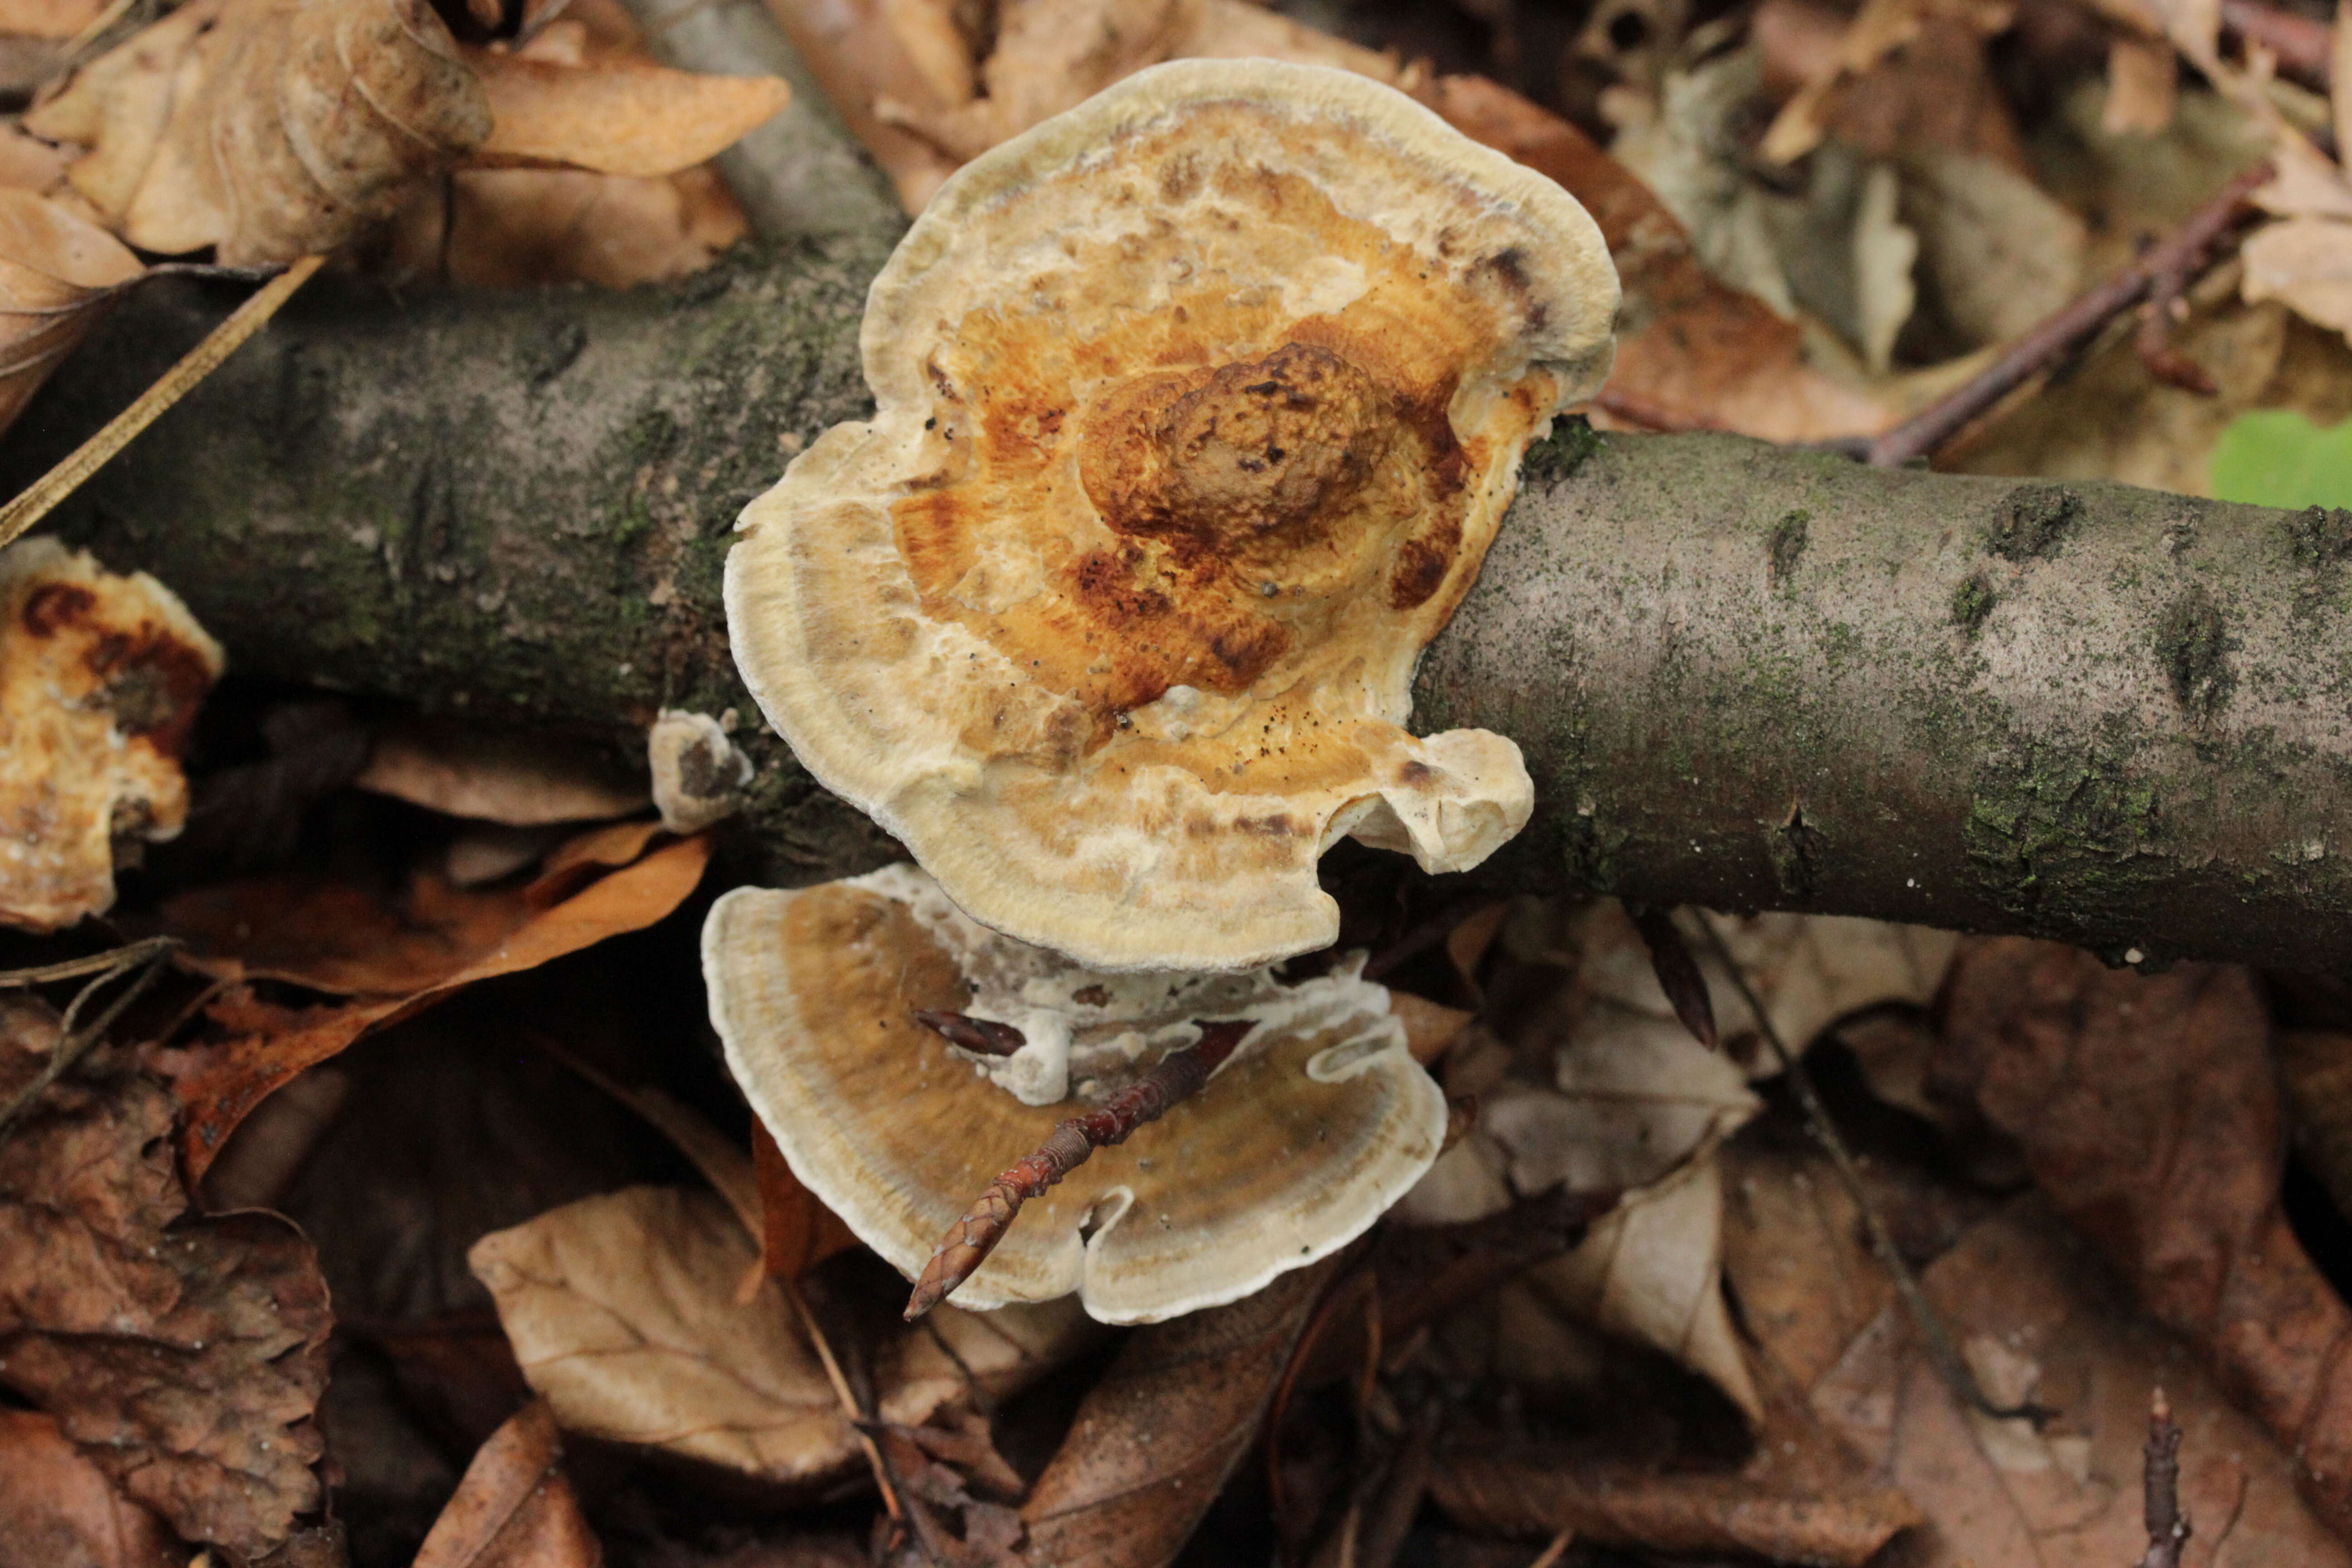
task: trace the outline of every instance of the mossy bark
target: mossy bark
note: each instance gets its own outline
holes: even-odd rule
[[[2339,521],[2131,489],[1884,471],[1726,437],[1623,437],[1570,432],[1542,446],[1476,590],[1423,663],[1416,722],[1495,729],[1522,744],[1539,789],[1538,821],[1477,876],[1508,886],[1597,888],[1646,901],[1802,909],[2064,937],[2119,958],[2209,955],[2332,971],[2352,960],[2352,545]],[[757,253],[670,289],[403,298],[325,281],[87,487],[56,525],[116,566],[148,568],[183,594],[246,672],[384,693],[499,722],[637,733],[662,705],[738,712],[761,779],[737,834],[755,875],[799,883],[871,867],[890,849],[864,819],[819,791],[758,723],[726,650],[719,572],[734,515],[817,432],[867,407],[855,338],[877,244],[845,241]],[[131,395],[226,307],[220,293],[173,284],[130,302],[45,392],[0,454],[0,481],[16,487]]]

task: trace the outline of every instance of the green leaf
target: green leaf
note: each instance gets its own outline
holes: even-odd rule
[[[2288,410],[2265,410],[2243,414],[2224,427],[2210,455],[2211,490],[2218,499],[2297,509],[2312,506],[2352,507],[2352,419],[2321,430],[2303,413]]]

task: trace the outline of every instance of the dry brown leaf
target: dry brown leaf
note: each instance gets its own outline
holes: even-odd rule
[[[824,1258],[858,1245],[854,1233],[794,1175],[762,1121],[755,1115],[751,1120],[752,1160],[761,1218],[760,1269],[764,1276],[795,1279]]]
[[[110,235],[42,197],[22,190],[0,187],[0,430],[5,430],[52,370],[82,339],[120,289],[144,272],[137,258]]]
[[[1920,1512],[1903,1493],[1876,1479],[1801,1409],[1778,1407],[1758,1439],[1755,1459],[1737,1472],[1662,1473],[1636,1465],[1577,1460],[1536,1447],[1465,1447],[1444,1453],[1432,1477],[1431,1496],[1457,1522],[1480,1532],[1542,1539],[1570,1530],[1577,1540],[1668,1553],[1741,1554],[1779,1561],[1860,1568],[1898,1532],[1920,1522]]]
[[[1759,154],[1770,163],[1790,163],[1818,147],[1830,124],[1839,90],[1855,79],[1865,76],[1918,37],[1933,20],[1958,22],[1985,38],[2007,29],[2015,14],[2010,0],[1864,0],[1842,37],[1838,47],[1782,107],[1759,145]]]
[[[1972,1228],[1922,1276],[1928,1295],[1988,1394],[1995,1399],[2029,1398],[2057,1412],[2038,1432],[2028,1420],[1998,1420],[1963,1408],[1931,1368],[1900,1306],[1886,1307],[1811,1391],[1813,1408],[1928,1516],[1906,1568],[1973,1568],[1989,1563],[2137,1564],[2148,1541],[2142,1517],[2142,1457],[2151,1391],[2160,1384],[2183,1431],[2179,1498],[2196,1529],[2185,1561],[2204,1568],[2343,1568],[2352,1558],[2294,1492],[2292,1458],[2254,1423],[2232,1409],[2179,1341],[2132,1311],[2038,1195],[2028,1194]]]
[[[134,247],[171,255],[213,246],[227,265],[280,262],[334,249],[393,214],[413,187],[482,142],[491,128],[487,100],[427,0],[193,0],[79,71],[62,91],[26,116],[26,127],[45,137],[90,148],[68,174],[74,187]]]
[[[2110,39],[2108,58],[2108,89],[2101,126],[2109,135],[2154,135],[2170,123],[2179,94],[2178,55],[2168,42],[2125,33]]]
[[[2216,1363],[2223,1385],[2295,1452],[2297,1482],[2321,1518],[2352,1534],[2352,1315],[2302,1251],[2278,1202],[2283,1132],[2265,1008],[2250,977],[2240,969],[2189,963],[2157,976],[2106,969],[2094,954],[2021,938],[1971,943],[1956,962],[1949,993],[1944,1077],[2019,1143],[2039,1187],[2125,1270],[2151,1315],[2194,1341]]]
[[[477,1242],[468,1260],[493,1297],[524,1374],[567,1430],[645,1446],[772,1481],[811,1484],[840,1476],[859,1463],[855,1434],[781,1287],[767,1279],[744,1300],[738,1285],[757,1263],[757,1249],[724,1199],[709,1193],[641,1186],[566,1205]],[[1073,1302],[974,1315],[943,1308],[936,1328],[986,1393],[1001,1394],[1023,1385],[1076,1348],[1085,1331]],[[913,1426],[967,1394],[961,1372],[926,1331],[900,1331],[880,1358],[878,1416]]]
[[[366,765],[353,782],[357,786],[447,815],[519,826],[628,816],[651,804],[646,785],[607,751],[588,744],[428,721],[407,721],[388,725],[379,732]]]
[[[2305,216],[2269,224],[2243,241],[2243,296],[2250,303],[2275,298],[2315,324],[2345,333],[2352,342],[2352,222]]]
[[[37,537],[0,551],[0,923],[46,932],[110,907],[116,863],[135,860],[140,843],[175,836],[186,817],[187,788],[177,761],[205,694],[224,666],[222,651],[170,591],[143,573],[119,577],[50,539]]]
[[[1031,1559],[1041,1564],[1087,1564],[1090,1568],[1160,1568],[1173,1559],[1255,1438],[1259,1424],[1313,1308],[1344,1265],[1345,1252],[1280,1277],[1256,1296],[1136,1330],[1080,1406],[1075,1422],[1022,1510]]]
[[[562,1450],[556,1424],[544,1403],[535,1401],[509,1419],[478,1448],[457,1488],[419,1549],[413,1568],[600,1568],[602,1548],[585,1523],[571,1485],[560,1468]]]
[[[970,44],[953,24],[951,4],[935,0],[770,0],[771,7],[847,127],[892,181],[905,211],[918,215],[960,162],[920,136],[878,117],[875,105],[884,100],[920,117],[940,114],[971,100],[977,79]]]
[[[161,1066],[173,1079],[185,1115],[180,1143],[192,1178],[200,1176],[239,1122],[268,1095],[305,1069],[337,1054],[369,1029],[406,1016],[464,984],[524,970],[662,919],[693,890],[709,857],[708,838],[678,840],[598,879],[606,854],[626,861],[646,841],[638,825],[623,824],[581,836],[570,858],[525,889],[461,895],[431,875],[421,877],[406,912],[417,926],[346,886],[272,879],[204,890],[167,903],[165,916],[194,945],[193,964],[223,979],[271,977],[365,998],[349,1005],[291,1007],[258,999],[240,985],[207,1008],[215,1038],[165,1054]]]
[[[1702,268],[1680,224],[1640,181],[1568,121],[1483,78],[1449,75],[1427,84],[1417,95],[1457,129],[1556,181],[1585,205],[1602,230],[1626,290],[1616,364],[1604,397],[1659,423],[1726,428],[1771,440],[1810,440],[1874,432],[1893,421],[1893,412],[1862,391],[1836,382],[1803,363],[1800,329],[1755,298],[1717,281]]]
[[[490,49],[467,49],[464,56],[481,82],[494,117],[490,134],[469,156],[480,167],[561,167],[644,177],[671,175],[707,161],[784,108],[790,89],[779,78],[706,76],[624,58],[581,65]]]
[[[122,1496],[109,1478],[60,1433],[54,1419],[37,1412],[0,1410],[0,1568],[183,1568],[183,1560],[155,1515]]]
[[[750,231],[741,209],[711,170],[700,166],[668,178],[641,178],[567,171],[465,170],[449,176],[447,191],[423,192],[394,222],[384,266],[390,276],[433,279],[467,287],[516,288],[583,281],[614,289],[677,278],[703,269]]]
[[[257,1557],[287,1539],[296,1514],[318,1509],[323,1495],[312,1467],[321,1448],[311,1417],[326,1378],[327,1293],[310,1245],[288,1221],[265,1213],[190,1217],[168,1139],[174,1115],[169,1093],[121,1063],[98,1062],[50,1086],[0,1141],[0,1381],[55,1416],[63,1434],[133,1500],[159,1512],[180,1535]],[[58,1018],[43,1005],[19,999],[0,1005],[0,1098],[32,1081],[58,1037]]]
[[[107,11],[110,0],[0,0],[0,34],[68,40],[80,35]]]

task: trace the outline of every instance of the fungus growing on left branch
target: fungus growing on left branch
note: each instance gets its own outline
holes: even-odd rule
[[[1316,861],[1341,836],[1411,853],[1430,871],[1471,868],[1525,825],[1533,794],[1517,745],[1483,730],[1415,738],[1404,729],[1415,662],[1467,591],[1515,489],[1522,452],[1561,406],[1596,392],[1610,365],[1619,288],[1601,235],[1573,197],[1386,87],[1343,72],[1259,60],[1186,60],[1148,69],[966,164],[938,194],[872,286],[861,341],[877,415],[827,431],[744,516],[726,571],[729,625],[738,668],[771,721],[821,784],[872,814],[980,921],[1103,969],[1247,970],[1335,941],[1339,912],[1317,884]]]
[[[1204,1086],[1121,1144],[1097,1149],[1062,1182],[1033,1196],[954,1300],[975,1309],[1079,1294],[1087,1312],[1104,1322],[1148,1322],[1241,1298],[1360,1236],[1433,1163],[1447,1125],[1443,1094],[1411,1055],[1387,992],[1346,967],[1289,985],[1263,970],[1241,974],[1101,973],[989,931],[961,912],[920,870],[904,866],[793,892],[740,889],[719,900],[705,924],[702,947],[712,1016],[735,1078],[799,1178],[882,1258],[914,1279],[1001,1171],[1046,1142],[1060,1123],[1103,1103],[1213,1034],[1231,1053]],[[996,1024],[968,1035],[978,1050],[953,1046],[916,1016],[918,1010]]]

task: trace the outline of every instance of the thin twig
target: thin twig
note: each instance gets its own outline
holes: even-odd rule
[[[1003,1173],[945,1235],[914,1287],[904,1316],[908,1321],[920,1318],[971,1276],[1003,1238],[1024,1203],[1053,1186],[1089,1158],[1096,1148],[1123,1142],[1133,1131],[1198,1091],[1255,1026],[1254,1020],[1198,1023],[1202,1034],[1197,1045],[1172,1054],[1089,1113],[1060,1121],[1041,1147]]]
[[[2139,307],[2140,318],[2136,338],[2136,353],[2148,373],[2162,382],[2198,395],[2213,396],[2219,388],[2208,371],[2172,344],[2170,333],[2175,319],[2187,315],[2186,291],[2192,279],[2189,268],[2185,265],[2168,269],[2150,281],[2148,296]]]
[[[1693,909],[1698,927],[1749,1011],[1800,1102],[1810,1132],[1827,1152],[1839,1177],[1857,1208],[1875,1253],[1920,1331],[1931,1362],[1948,1387],[1967,1405],[1994,1419],[2025,1419],[2039,1424],[2054,1413],[2030,1401],[2012,1406],[1997,1405],[1984,1394],[1899,1249],[1864,1185],[1859,1167],[1831,1120],[1801,1060],[1791,1052],[1707,912]]]
[[[0,511],[0,547],[6,546],[44,517],[265,325],[291,295],[316,272],[326,258],[313,255],[298,260],[251,296],[129,406]]]
[[[176,939],[165,937],[149,939],[97,957],[113,961],[98,971],[79,967],[77,972],[96,974],[75,996],[59,1021],[59,1036],[43,1069],[0,1108],[0,1135],[5,1135],[16,1118],[104,1037],[122,1013],[143,994],[166,966],[170,951],[179,945]],[[109,982],[136,968],[137,976],[86,1028],[77,1028],[77,1019],[86,1002]],[[49,970],[74,970],[90,961],[75,961],[65,964],[45,966]]]
[[[179,945],[179,938],[159,935],[76,960],[12,971],[0,971],[0,989],[16,989],[103,973],[116,973]]]
[[[2210,250],[2242,219],[2251,193],[2273,178],[2273,165],[2265,159],[2232,179],[2212,198],[2136,262],[2036,325],[1979,373],[1927,408],[1870,442],[1864,457],[1872,466],[1894,468],[1929,456],[2017,388],[2063,358],[2145,297],[2167,276],[2193,277]]]
[[[2190,1523],[2179,1509],[2178,1494],[2181,1430],[2173,1420],[2162,1387],[2157,1387],[2152,1397],[2147,1437],[2144,1451],[2144,1520],[2148,1540],[2146,1552],[2137,1568],[2179,1568],[2185,1544],[2190,1534]]]
[[[865,1426],[872,1418],[856,1396],[814,1314],[811,1311],[796,1280],[782,1276],[776,1277],[820,1361],[836,1400],[859,1440],[875,1476],[887,1513],[896,1522],[904,1518],[888,1465]]]
[[[1572,1527],[1563,1527],[1551,1540],[1528,1568],[1555,1568],[1575,1539],[1575,1532]]]

